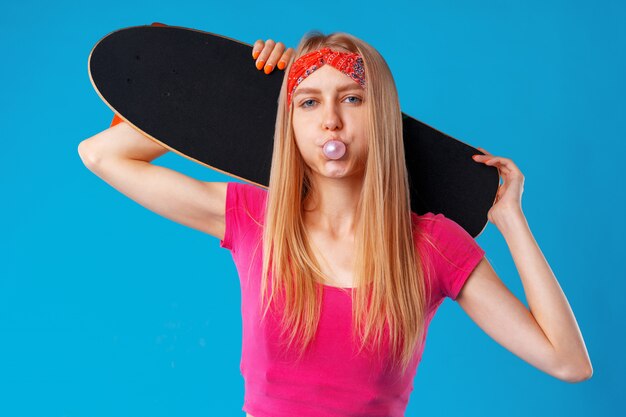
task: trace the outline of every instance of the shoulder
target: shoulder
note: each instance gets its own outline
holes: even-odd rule
[[[457,222],[441,213],[435,213],[429,212],[419,215],[413,212],[411,213],[414,234],[416,234],[423,237],[425,235],[440,240],[458,239],[459,238],[466,240],[468,238],[473,239],[471,235],[461,226]]]
[[[264,222],[267,194],[266,189],[248,183],[228,182],[227,187],[225,207],[225,231],[224,238],[221,242],[220,246],[237,252],[244,245],[248,238],[253,238],[262,227]]]
[[[418,214],[414,212],[411,212],[411,216],[413,232],[416,237],[421,237],[430,236],[434,233],[439,233],[441,228],[447,226],[440,223],[446,223],[451,220],[447,218],[442,214],[429,212],[422,214]]]
[[[413,215],[415,229],[414,233],[416,237],[418,249],[422,255],[426,256],[432,264],[439,287],[443,295],[455,299],[461,287],[471,272],[486,253],[465,229],[453,220],[440,213],[426,213],[425,215]]]
[[[267,190],[262,187],[248,183],[242,182],[228,182],[227,187],[232,190],[241,195],[248,196],[252,198],[265,198],[267,194]]]
[[[255,217],[261,214],[265,209],[268,192],[263,188],[249,183],[229,182],[227,185],[226,205],[227,209],[239,208],[243,208],[247,211],[254,213]]]

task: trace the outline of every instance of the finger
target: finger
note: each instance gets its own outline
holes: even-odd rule
[[[268,59],[273,49],[274,49],[275,43],[273,40],[269,39],[265,42],[265,45],[262,50],[258,58],[257,57],[256,65],[257,69],[261,70],[264,67],[265,63]]]
[[[506,158],[498,157],[492,157],[486,161],[485,160],[485,164],[490,165],[494,165],[498,168],[499,172],[503,173],[507,175],[511,174],[515,168],[510,160]]]
[[[490,165],[494,164],[495,163],[501,163],[501,162],[500,158],[496,157],[490,157],[486,158],[485,164]]]
[[[253,46],[252,53],[253,59],[257,59],[259,54],[260,54],[264,46],[264,41],[261,39],[260,39],[256,41]]]
[[[279,59],[282,55],[285,49],[285,45],[281,42],[278,42],[273,49],[265,65],[264,70],[267,75],[275,68],[277,63]]]
[[[484,154],[491,155],[489,152],[484,149],[480,147],[475,148],[477,149],[484,153]]]
[[[498,170],[498,176],[502,173],[508,174],[509,170],[498,161],[494,161],[494,157],[491,157],[487,155],[474,155],[473,158],[476,162],[485,164],[486,165],[491,166],[495,166]]]
[[[497,167],[499,171],[507,175],[512,172],[518,170],[514,163],[510,159],[501,157],[494,156],[488,153],[484,155],[473,155],[472,157],[475,161],[484,163],[484,164],[489,166],[493,165]],[[487,152],[483,148],[477,147],[476,149]]]
[[[487,163],[485,162],[498,158],[490,154],[475,154],[471,156],[476,161]]]
[[[508,171],[513,171],[517,169],[517,168],[511,159],[502,157],[488,156],[485,157],[486,161],[485,164],[496,164],[504,168]]]
[[[288,63],[289,64],[293,57],[294,51],[294,49],[290,47],[283,54],[277,66],[281,70],[287,67]]]
[[[497,157],[488,157],[486,161],[485,162],[486,165],[492,165],[496,166],[499,170],[501,169],[508,172],[509,170],[507,166],[506,167],[506,162],[502,159],[504,158]]]

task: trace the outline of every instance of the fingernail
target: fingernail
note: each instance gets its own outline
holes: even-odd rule
[[[253,59],[257,59],[260,53],[260,51],[253,51],[253,55],[252,53]]]
[[[264,70],[265,74],[269,74],[272,70],[273,69],[273,65],[269,64],[265,66]]]
[[[256,66],[258,70],[262,69],[265,62],[266,61],[261,60],[257,62]]]
[[[277,68],[281,70],[285,68],[285,62],[281,61],[280,60],[277,66]]]

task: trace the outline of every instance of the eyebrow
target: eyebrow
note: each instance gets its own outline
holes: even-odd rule
[[[322,91],[321,90],[314,88],[308,88],[304,87],[306,88],[298,88],[294,94],[294,97],[300,95],[298,94],[313,93],[319,93]],[[351,84],[346,84],[338,88],[337,91],[356,90],[361,90],[362,88],[359,84],[353,83],[349,83]]]

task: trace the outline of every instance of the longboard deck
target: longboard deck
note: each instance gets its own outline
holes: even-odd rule
[[[120,29],[105,36],[91,50],[88,65],[90,79],[97,93],[116,115],[118,120],[123,120],[148,137],[182,156],[230,176],[267,188],[269,181],[278,96],[285,72],[280,70],[265,74],[255,68],[251,55],[252,45],[212,33],[182,27],[154,24]],[[441,213],[454,220],[475,238],[487,224],[487,213],[493,204],[500,180],[497,168],[477,163],[470,157],[480,151],[426,124],[403,113],[403,127],[406,161],[409,176],[412,211],[421,214],[428,212]]]

